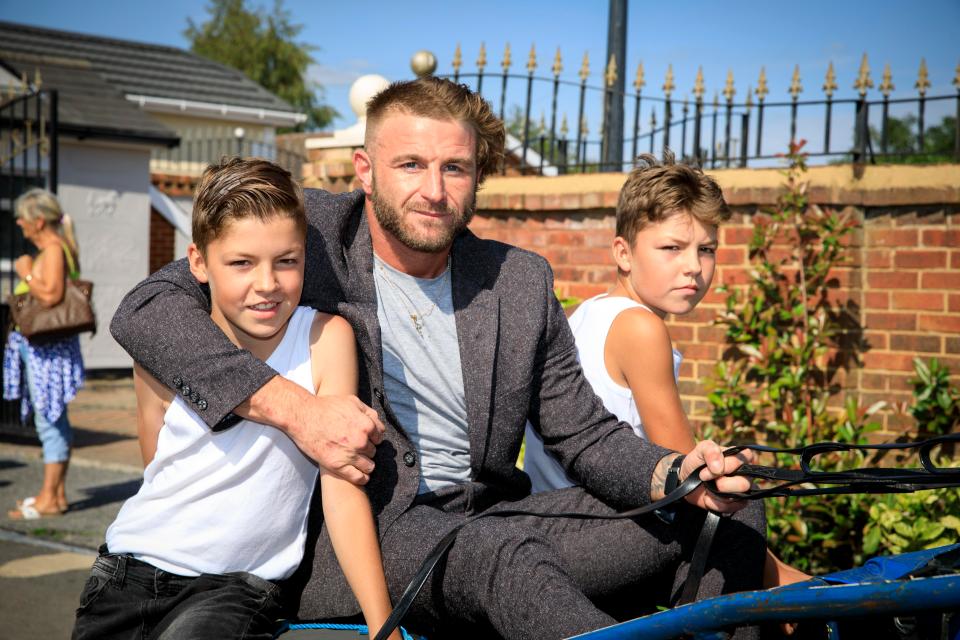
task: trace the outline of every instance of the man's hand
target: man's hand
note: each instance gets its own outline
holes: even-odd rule
[[[306,455],[330,473],[359,486],[367,483],[374,467],[375,446],[382,442],[385,428],[376,411],[362,402],[355,396],[340,395],[314,396],[298,385],[280,376],[276,376],[235,409],[237,414],[265,424],[273,425],[285,432]]]
[[[750,481],[746,478],[728,476],[745,463],[752,463],[755,455],[749,449],[732,456],[724,456],[722,447],[712,441],[706,440],[698,443],[694,449],[687,454],[679,470],[679,479],[681,483],[696,469],[704,464],[707,466],[699,473],[702,481],[715,480],[718,490],[725,492],[743,492],[750,489]],[[742,500],[730,500],[714,495],[701,486],[686,496],[686,500],[696,506],[721,513],[733,513],[743,508],[747,503]],[[661,459],[655,468],[651,484],[651,499],[656,500],[664,497],[664,488],[668,470],[679,454],[672,454]]]
[[[731,456],[723,456],[723,449],[713,441],[706,440],[698,443],[692,451],[687,454],[679,472],[681,482],[687,478],[695,469],[705,464],[708,466],[699,473],[702,481],[716,480],[717,490],[725,492],[744,492],[750,489],[751,484],[749,479],[740,476],[728,477],[744,463],[753,463],[754,455],[750,449]],[[711,493],[701,486],[686,497],[687,501],[696,506],[721,513],[733,513],[746,506],[746,501],[721,498]]]
[[[364,404],[355,396],[311,396],[310,401],[301,408],[302,416],[295,426],[287,429],[287,433],[302,451],[330,473],[358,485],[366,484],[374,468],[375,447],[383,441],[384,427],[376,411]]]

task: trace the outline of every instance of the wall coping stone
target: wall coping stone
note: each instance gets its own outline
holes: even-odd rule
[[[949,204],[960,203],[960,164],[918,165],[867,165],[855,173],[853,164],[811,167],[807,174],[811,203],[827,205],[882,206]],[[615,208],[617,195],[627,176],[624,172],[543,177],[536,176],[492,177],[484,182],[478,193],[478,208],[484,210],[523,211],[598,209]],[[784,178],[780,168],[764,169],[727,169],[706,171],[721,185],[729,205],[773,205],[781,192]]]

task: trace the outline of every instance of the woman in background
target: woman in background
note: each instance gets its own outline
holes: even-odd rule
[[[67,509],[65,483],[70,457],[73,433],[67,415],[67,406],[83,383],[84,372],[78,336],[35,344],[30,342],[13,327],[8,337],[4,353],[4,398],[9,399],[22,398],[21,414],[24,418],[32,408],[37,432],[43,448],[44,468],[43,485],[36,495],[18,501],[15,509],[8,512],[9,518],[31,520],[64,513]],[[38,256],[22,255],[13,263],[20,280],[13,294],[29,293],[47,307],[55,306],[63,300],[67,278],[78,279],[78,250],[71,219],[64,214],[56,197],[45,189],[33,188],[19,197],[15,206],[16,221],[25,239],[37,247]]]

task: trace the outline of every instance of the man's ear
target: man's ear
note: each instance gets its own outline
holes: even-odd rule
[[[372,160],[366,150],[361,148],[354,151],[353,156],[353,162],[356,176],[362,188],[367,195],[372,195],[373,169]]]
[[[630,273],[632,269],[632,256],[630,246],[628,242],[623,237],[617,236],[614,240],[611,249],[613,258],[620,271],[626,273]]]
[[[192,275],[201,283],[208,283],[209,280],[203,255],[195,243],[190,243],[187,249],[187,257]]]

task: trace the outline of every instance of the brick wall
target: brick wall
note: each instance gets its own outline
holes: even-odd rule
[[[948,365],[960,385],[960,165],[930,167],[869,167],[857,177],[849,166],[811,168],[809,195],[814,203],[846,211],[863,225],[850,244],[850,264],[835,274],[843,285],[837,293],[855,303],[869,346],[861,367],[840,374],[837,379],[850,392],[860,394],[867,404],[880,399],[892,403],[908,401],[913,356],[935,357]],[[614,268],[609,249],[614,233],[616,196],[625,176],[610,174],[556,178],[491,178],[478,196],[478,213],[471,227],[478,235],[515,244],[546,256],[555,270],[557,289],[563,295],[584,298],[606,291],[614,280]],[[714,172],[735,212],[732,220],[722,228],[715,284],[744,284],[748,276],[747,247],[755,214],[775,202],[781,178],[776,170],[730,170]],[[694,420],[704,420],[709,414],[703,381],[710,375],[723,347],[723,331],[711,324],[724,299],[713,290],[689,316],[669,319],[671,335],[684,356],[680,385],[685,407]],[[885,431],[896,431],[912,421],[892,410],[883,415]]]
[[[149,273],[153,273],[174,259],[175,253],[175,228],[161,215],[155,209],[151,208],[149,254]]]

